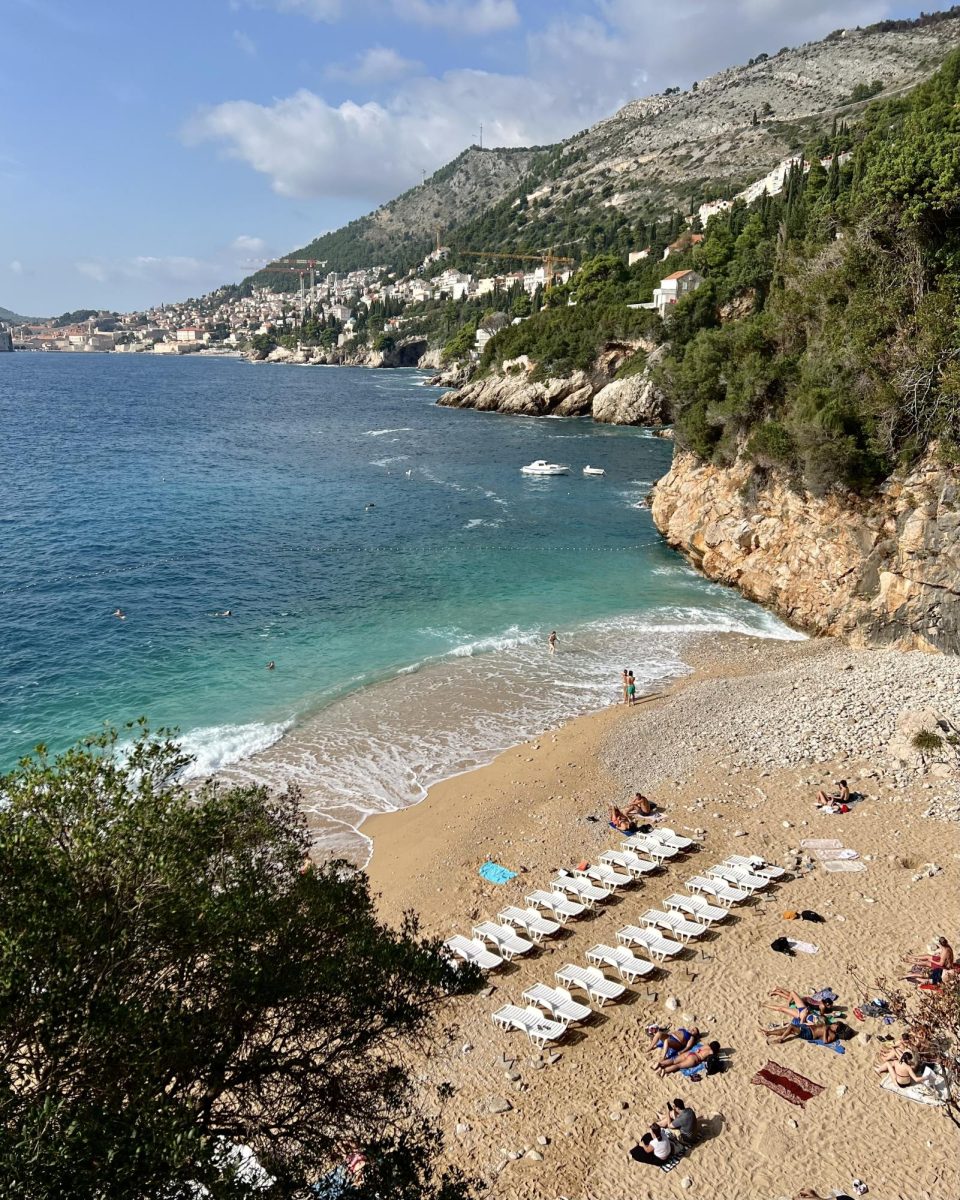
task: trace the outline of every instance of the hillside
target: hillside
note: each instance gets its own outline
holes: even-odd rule
[[[555,250],[581,259],[604,250],[623,251],[645,236],[645,223],[676,210],[687,212],[700,201],[736,193],[839,119],[856,121],[871,95],[900,93],[932,73],[952,47],[960,45],[960,7],[915,21],[887,22],[861,30],[836,31],[824,40],[760,55],[749,65],[727,69],[684,90],[633,101],[611,117],[555,147],[538,150],[467,150],[426,182],[374,212],[320,238],[293,254],[325,260],[332,271],[384,264],[403,271],[415,265],[430,248],[439,227],[455,246],[474,249]],[[292,288],[292,277],[276,274],[269,281],[279,288]]]
[[[0,322],[12,324],[18,324],[30,322],[32,320],[3,307],[0,307]]]

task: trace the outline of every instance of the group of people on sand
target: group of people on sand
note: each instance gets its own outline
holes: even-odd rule
[[[622,690],[623,694],[622,699],[625,704],[633,705],[636,701],[636,679],[632,670],[624,668],[622,672]]]
[[[659,1114],[657,1119],[642,1136],[638,1144],[629,1152],[632,1160],[639,1162],[648,1162],[654,1165],[661,1166],[696,1141],[698,1129],[697,1115],[682,1099],[678,1098],[668,1102],[666,1113]]]
[[[837,997],[829,988],[804,997],[791,989],[777,987],[769,994],[772,998],[788,1002],[785,1004],[765,1004],[766,1008],[786,1015],[791,1019],[781,1024],[761,1028],[769,1044],[779,1044],[796,1039],[830,1045],[837,1041],[838,1029],[829,1019],[834,1012]]]
[[[608,821],[611,826],[620,832],[630,834],[637,831],[639,824],[661,814],[657,804],[645,797],[639,790],[623,810],[616,805],[611,805],[608,811]]]
[[[840,779],[835,785],[836,790],[830,794],[823,789],[818,790],[816,800],[816,806],[821,812],[830,813],[849,813],[850,790],[846,779]]]
[[[904,959],[908,966],[908,974],[904,977],[905,981],[921,985],[941,985],[944,972],[957,969],[954,951],[946,937],[941,935],[937,937],[935,947],[929,954],[910,956]]]

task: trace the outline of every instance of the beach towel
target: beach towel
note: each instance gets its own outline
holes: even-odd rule
[[[845,1048],[842,1043],[838,1040],[831,1043],[827,1043],[822,1039],[810,1039],[809,1044],[820,1046],[824,1046],[829,1049],[834,1051],[839,1054],[845,1054]]]
[[[768,1059],[765,1066],[753,1076],[751,1083],[764,1086],[790,1103],[803,1108],[806,1101],[818,1095],[824,1090],[824,1086],[816,1083]]]
[[[833,861],[826,861],[822,863],[824,870],[829,873],[850,872],[858,872],[866,870],[866,864],[860,861],[838,860]]]
[[[516,877],[517,873],[491,861],[486,861],[479,869],[479,875],[488,881],[495,884],[503,884]]]
[[[923,1083],[900,1088],[890,1076],[885,1077],[881,1084],[883,1089],[915,1102],[932,1106],[940,1106],[946,1104],[946,1085],[942,1078],[929,1070],[925,1074]]]
[[[660,1165],[660,1170],[665,1173],[672,1171],[681,1161],[685,1154],[684,1148],[678,1148],[670,1159]]]
[[[791,950],[795,952],[799,952],[809,954],[814,954],[819,953],[819,947],[814,944],[790,938],[786,938]]]
[[[854,860],[859,859],[859,853],[851,848],[821,847],[812,849],[812,855],[822,862],[829,861]]]
[[[805,839],[800,841],[800,848],[811,850],[821,848],[825,849],[830,848],[842,849],[843,843],[840,839],[832,839],[817,838],[813,839]]]

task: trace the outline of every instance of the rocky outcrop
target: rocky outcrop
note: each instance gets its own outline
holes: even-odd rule
[[[293,350],[278,345],[268,353],[252,351],[246,355],[250,361],[296,365],[335,365],[377,368],[418,367],[430,354],[427,340],[422,338],[408,338],[385,350],[377,350],[363,344],[348,343],[344,346],[325,350],[319,347],[304,347]],[[423,365],[432,366],[432,361]]]
[[[893,645],[901,648],[960,653],[960,473],[939,465],[934,451],[910,472],[890,478],[874,498],[864,499],[837,494],[821,498],[793,490],[784,480],[758,474],[750,463],[740,462],[728,469],[703,464],[688,453],[681,453],[650,496],[653,519],[666,539],[712,579],[735,586],[748,597],[770,607],[796,627],[817,633],[839,635],[858,645]]]
[[[652,348],[643,371],[624,379],[613,378],[617,371],[640,347],[640,343],[617,343],[604,348],[591,372],[577,371],[564,378],[533,379],[536,365],[525,356],[504,362],[502,372],[469,381],[438,399],[439,405],[529,416],[591,416],[598,422],[629,425],[660,425],[667,419],[665,397],[654,381],[652,371],[664,352],[663,348]],[[432,382],[443,382],[442,375]]]

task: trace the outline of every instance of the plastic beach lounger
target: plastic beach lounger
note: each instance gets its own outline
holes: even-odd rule
[[[492,970],[502,965],[504,959],[488,950],[483,941],[478,939],[468,939],[461,935],[456,935],[444,942],[444,946],[449,950],[451,954],[464,961],[475,965],[482,970]]]
[[[566,1025],[585,1021],[593,1014],[589,1006],[575,1001],[568,990],[562,987],[554,988],[542,983],[538,983],[524,991],[522,999],[545,1009],[554,1020]]]
[[[615,871],[611,865],[602,863],[590,866],[583,870],[576,869],[574,873],[576,877],[581,878],[586,882],[591,882],[595,883],[607,891],[612,892],[619,888],[629,887],[633,881],[630,875]]]
[[[735,903],[741,903],[750,898],[750,893],[744,890],[733,887],[719,879],[712,879],[701,876],[695,876],[684,885],[694,893],[704,893],[715,898],[719,903],[728,907]]]
[[[555,973],[556,981],[570,989],[579,989],[585,991],[590,999],[594,1000],[599,1008],[608,1000],[615,1000],[621,997],[626,990],[623,984],[609,979],[595,966],[582,967],[574,964],[567,964]]]
[[[588,909],[585,904],[569,900],[561,892],[537,890],[525,897],[527,903],[538,908],[542,908],[551,912],[560,924],[565,924],[569,918],[582,915]]]
[[[679,912],[673,911],[664,912],[656,909],[650,909],[640,917],[640,925],[663,929],[672,934],[683,943],[701,937],[710,930],[708,925],[686,919]]]
[[[588,962],[603,963],[616,969],[621,978],[632,984],[638,979],[652,972],[655,968],[653,963],[636,957],[628,947],[623,945],[614,947],[604,944],[599,944],[586,951],[585,956]]]
[[[543,917],[535,908],[523,909],[513,906],[509,906],[501,910],[498,915],[500,922],[509,924],[523,930],[536,945],[545,937],[553,936],[560,931],[560,924]]]
[[[534,948],[533,943],[520,937],[512,927],[507,925],[499,925],[492,922],[485,922],[473,928],[473,933],[475,937],[492,943],[503,957],[509,961],[519,955],[524,955]]]
[[[658,864],[648,859],[641,858],[631,850],[618,850],[610,849],[601,855],[599,861],[615,867],[620,867],[637,880],[642,876],[658,870]]]
[[[729,908],[712,905],[700,896],[685,896],[674,893],[663,902],[666,909],[684,912],[697,921],[709,925],[722,921],[729,916]]]
[[[785,868],[774,866],[766,863],[761,856],[753,856],[731,855],[724,861],[729,865],[747,869],[757,875],[773,880],[779,879],[787,874]]]
[[[716,864],[704,872],[709,876],[719,879],[732,886],[737,887],[751,894],[769,887],[770,880],[756,876],[749,872],[723,864]]]
[[[646,952],[651,959],[660,962],[679,953],[683,948],[682,944],[665,938],[654,930],[648,928],[644,929],[636,926],[626,926],[617,931],[617,939],[622,943],[630,943],[638,946]]]
[[[667,827],[660,826],[653,828],[648,836],[655,838],[665,844],[681,851],[686,850],[697,844],[693,838],[679,835],[673,830]]]
[[[524,1008],[509,1004],[492,1014],[492,1019],[497,1026],[508,1031],[512,1029],[524,1032],[537,1048],[542,1050],[545,1044],[562,1038],[567,1029],[565,1024],[546,1018],[541,1010],[531,1005]]]
[[[629,842],[623,844],[624,849],[629,848],[646,854],[659,863],[677,856],[680,852],[677,848],[668,846],[648,835],[649,836],[636,836]]]
[[[573,895],[588,907],[592,907],[595,903],[608,899],[610,893],[605,889],[594,885],[584,880],[565,873],[561,873],[550,880],[550,886],[552,890]]]

